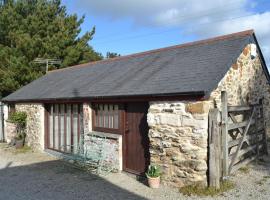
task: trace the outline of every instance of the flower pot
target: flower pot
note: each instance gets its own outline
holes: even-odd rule
[[[15,148],[17,149],[22,148],[24,144],[24,140],[23,139],[21,140],[16,140]]]
[[[147,176],[148,182],[149,187],[152,188],[159,188],[160,184],[160,177],[151,177]]]

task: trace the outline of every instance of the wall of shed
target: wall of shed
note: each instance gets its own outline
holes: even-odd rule
[[[224,89],[228,94],[228,101],[229,105],[249,104],[258,103],[259,99],[264,98],[264,114],[267,132],[270,136],[270,88],[261,64],[259,56],[251,58],[251,43],[245,47],[245,48],[237,60],[231,67],[220,82],[215,90],[210,94],[210,98],[206,101],[199,101],[193,102],[189,101],[159,102],[150,102],[150,106],[148,114],[148,124],[150,128],[149,132],[150,146],[151,163],[160,165],[163,171],[162,180],[164,184],[179,187],[195,183],[207,184],[207,148],[208,126],[208,117],[209,109],[216,106],[220,109],[221,103],[220,94]]]
[[[208,115],[210,104],[208,101],[172,101],[168,102],[150,102],[150,106],[147,117],[149,128],[150,150],[151,164],[156,164],[162,167],[162,180],[163,184],[178,187],[195,183],[199,183],[205,185],[207,184],[207,177],[206,173],[207,169],[207,148],[208,126]]]
[[[259,99],[264,98],[264,104],[263,106],[266,128],[268,136],[270,136],[270,87],[267,80],[264,72],[262,66],[260,59],[258,55],[254,58],[251,57],[251,43],[245,47],[245,48],[237,60],[223,78],[220,82],[215,90],[211,93],[210,98],[215,103],[218,108],[220,108],[221,102],[221,91],[227,91],[228,95],[228,105],[242,105],[258,103]]]
[[[45,135],[44,128],[44,122],[45,110],[43,104],[35,103],[23,103],[19,104],[16,104],[15,107],[16,111],[20,111],[25,112],[27,113],[27,117],[26,134],[27,134],[26,139],[26,144],[32,148],[34,150],[44,150],[44,133]]]
[[[93,131],[92,126],[92,108],[91,103],[84,103],[83,105],[84,119],[84,149],[86,152],[87,156],[91,157],[95,154],[95,150],[101,148],[103,151],[103,157],[105,165],[107,164],[115,170],[122,170],[122,136],[118,134],[113,134]],[[105,140],[103,139],[106,138]]]

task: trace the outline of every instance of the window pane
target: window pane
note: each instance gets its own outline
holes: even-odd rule
[[[73,153],[75,153],[76,155],[78,148],[78,139],[77,141],[78,135],[78,106],[79,105],[75,104],[73,106]]]
[[[118,108],[119,110],[118,105],[115,105],[114,108],[114,123],[113,127],[116,129],[120,128],[119,127],[119,112]]]
[[[103,127],[103,111],[102,113],[103,109],[103,105],[99,105],[98,109],[99,123],[99,127]]]
[[[66,105],[62,104],[60,106],[60,139],[61,137],[60,144],[60,148],[63,152],[65,148],[64,137],[65,137],[64,134],[65,127],[63,126],[65,126],[64,122],[65,110],[65,106]]]
[[[66,121],[66,146],[67,144],[66,148],[67,152],[70,152],[71,150],[71,145],[70,147],[71,143],[71,106],[72,105],[68,104],[67,104],[66,108],[67,106]]]
[[[96,110],[95,109],[96,117],[95,115],[96,120],[94,124],[95,126],[96,127],[113,129],[118,129],[119,127],[119,109],[118,105],[108,104],[98,104],[95,106]]]
[[[109,105],[109,128],[113,128],[113,109],[114,111],[113,105]]]
[[[54,104],[54,149],[57,149],[58,151],[59,147],[59,125],[58,127],[59,123],[59,118],[58,116],[59,112],[58,105],[57,103],[55,106]]]
[[[109,127],[109,121],[108,110],[108,106],[106,103],[104,106],[104,127],[107,128]]]
[[[79,145],[82,145],[84,144],[81,144],[81,135],[82,137],[84,133],[84,129],[83,116],[83,106],[82,103],[79,107],[79,128],[80,126],[79,131],[80,129],[78,141]],[[82,146],[80,146],[82,148],[83,150]]]
[[[49,122],[49,128],[50,126],[49,133],[49,148],[53,148],[53,130],[54,132],[53,128],[54,126],[53,122],[54,124],[53,119],[53,105],[50,106]]]

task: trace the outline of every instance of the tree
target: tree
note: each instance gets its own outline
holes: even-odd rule
[[[45,73],[45,69],[44,65],[36,64],[32,61],[36,58],[51,58],[60,59],[63,63],[58,67],[63,68],[69,66],[102,59],[102,55],[94,51],[89,42],[92,38],[95,32],[95,27],[81,36],[79,36],[81,31],[80,26],[84,21],[84,17],[78,18],[76,14],[68,15],[66,11],[66,7],[61,5],[61,0],[6,0],[4,5],[0,6],[0,93],[0,97],[5,96],[10,93],[27,84]]]
[[[107,52],[106,54],[106,58],[109,59],[109,58],[113,58],[121,56],[120,54],[112,52]]]

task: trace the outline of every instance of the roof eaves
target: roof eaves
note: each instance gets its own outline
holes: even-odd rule
[[[6,103],[21,102],[42,102],[51,101],[49,102],[55,101],[55,102],[59,101],[63,101],[82,100],[86,99],[89,100],[98,100],[113,99],[117,100],[118,99],[123,99],[128,98],[126,99],[139,98],[158,98],[163,97],[161,98],[172,97],[182,97],[189,96],[200,97],[204,98],[206,93],[205,91],[190,91],[192,92],[177,93],[173,93],[155,94],[150,94],[144,95],[146,94],[138,95],[120,95],[110,96],[106,96],[80,97],[69,98],[65,97],[61,98],[52,98],[32,99],[7,99],[3,98],[2,101],[2,102]]]

